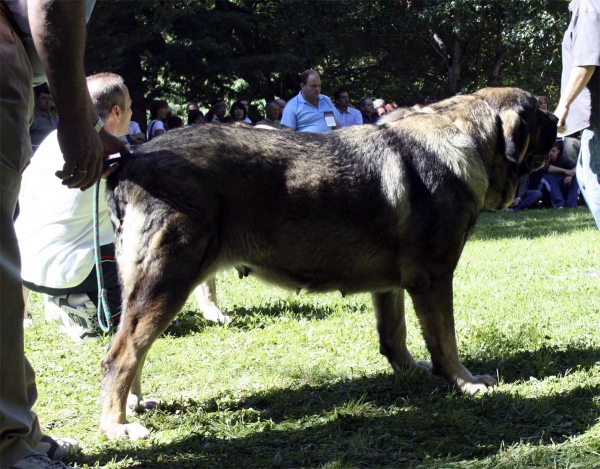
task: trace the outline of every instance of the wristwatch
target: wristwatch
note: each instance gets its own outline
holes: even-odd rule
[[[95,125],[94,126],[95,130],[99,133],[102,129],[104,126],[103,120],[99,117]]]

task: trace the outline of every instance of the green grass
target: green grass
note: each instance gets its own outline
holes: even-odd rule
[[[29,305],[35,325],[26,331],[26,352],[37,373],[39,398],[35,408],[47,434],[78,438],[84,449],[69,462],[85,467],[195,468],[318,467],[327,469],[397,467],[468,468],[600,468],[600,275],[600,236],[587,210],[541,210],[519,213],[483,214],[457,268],[454,284],[456,325],[461,359],[472,372],[494,374],[500,382],[490,394],[473,398],[458,395],[439,379],[413,370],[394,375],[380,353],[368,294],[342,298],[340,294],[298,296],[227,271],[217,278],[221,308],[235,319],[228,327],[210,326],[201,319],[191,298],[179,316],[181,321],[155,343],[147,360],[143,382],[145,397],[161,399],[160,408],[134,419],[153,430],[149,440],[136,443],[107,441],[98,431],[100,407],[100,365],[110,338],[99,344],[76,345],[57,333],[57,325],[44,323],[41,297],[33,293]],[[407,300],[408,344],[416,359],[429,359],[410,301]]]

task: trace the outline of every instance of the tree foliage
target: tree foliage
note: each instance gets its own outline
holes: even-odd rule
[[[322,74],[325,95],[342,86],[349,90],[354,101],[365,95],[378,97],[404,104],[413,104],[429,97],[440,99],[460,92],[471,92],[485,86],[518,86],[557,100],[560,80],[560,43],[566,26],[567,12],[564,2],[543,0],[167,0],[98,0],[89,29],[86,56],[86,72],[112,71],[125,77],[134,101],[134,117],[143,123],[146,104],[154,98],[166,99],[175,105],[183,105],[191,99],[205,106],[219,96],[233,101],[240,92],[254,100],[291,97],[298,92],[298,77],[304,69],[314,68]]]

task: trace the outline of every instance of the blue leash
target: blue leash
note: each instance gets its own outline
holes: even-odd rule
[[[106,291],[104,287],[104,283],[103,274],[101,266],[101,260],[99,234],[99,212],[98,207],[99,191],[101,180],[100,178],[94,187],[93,217],[94,231],[94,243],[95,261],[98,285],[98,305],[97,312],[99,325],[102,331],[106,333],[110,331],[112,328],[111,312],[108,303]]]

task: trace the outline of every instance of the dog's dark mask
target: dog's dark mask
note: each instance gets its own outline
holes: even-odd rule
[[[525,155],[519,166],[518,175],[520,177],[530,173],[542,167],[546,160],[548,153],[552,148],[556,140],[558,118],[553,114],[543,110],[537,109],[528,124],[530,139]]]

